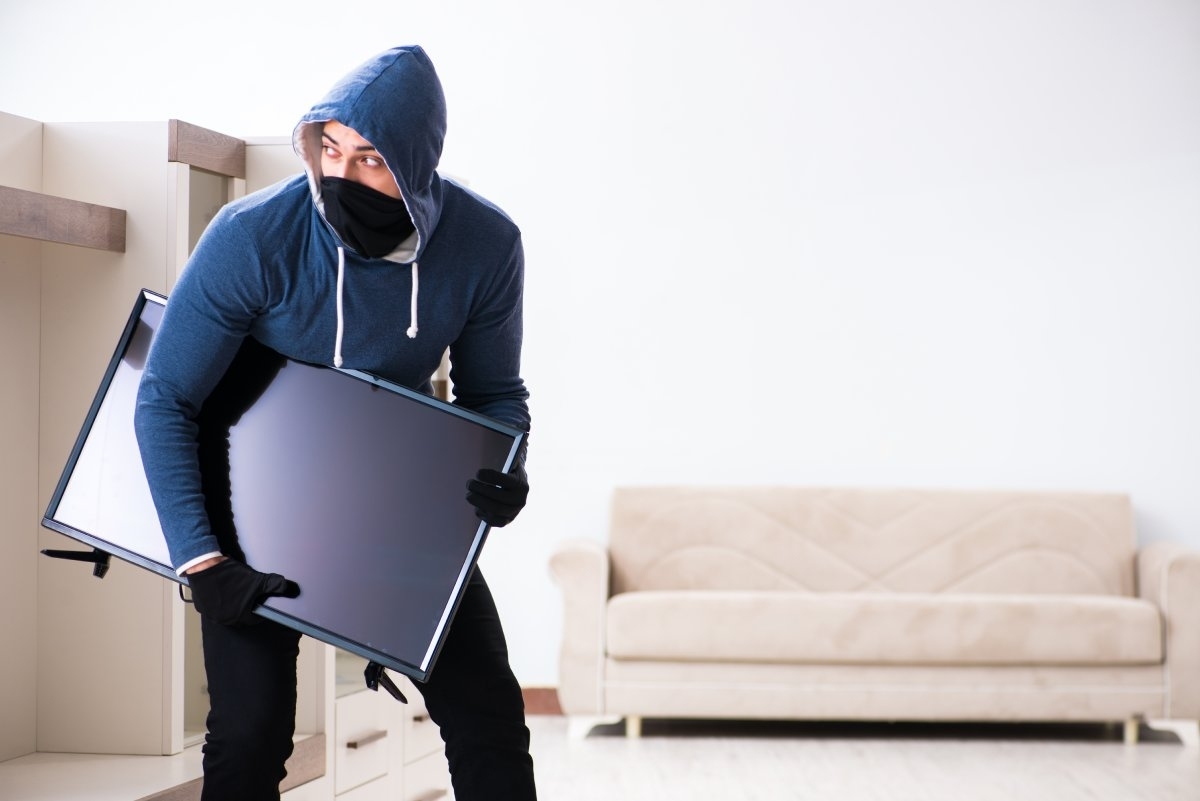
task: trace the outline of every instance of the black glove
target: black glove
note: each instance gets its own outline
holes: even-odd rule
[[[245,624],[255,622],[253,610],[269,597],[276,596],[295,598],[301,593],[298,585],[278,574],[265,574],[254,570],[243,563],[233,559],[227,559],[207,569],[187,575],[195,607],[201,614],[222,625]]]
[[[495,527],[502,527],[512,522],[526,503],[529,490],[529,486],[523,465],[518,462],[512,473],[504,473],[491,469],[481,469],[476,477],[468,482],[466,499],[476,510],[476,516]]]

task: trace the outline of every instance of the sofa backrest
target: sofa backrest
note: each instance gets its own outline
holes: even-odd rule
[[[1133,595],[1136,539],[1130,498],[1124,494],[928,490],[838,489],[769,487],[628,487],[615,490],[611,516],[612,591],[692,589],[907,592],[1094,594]]]

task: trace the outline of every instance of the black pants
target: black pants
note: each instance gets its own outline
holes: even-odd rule
[[[467,588],[429,682],[419,686],[432,720],[441,728],[456,801],[534,801],[536,794],[521,690],[509,666],[507,648],[495,603],[481,574],[477,569]],[[211,704],[203,759],[204,775],[202,801],[260,801],[279,798],[278,785],[285,775],[284,763],[291,752],[296,708],[296,667],[299,633],[266,620],[254,625],[227,627],[202,619],[204,655]]]

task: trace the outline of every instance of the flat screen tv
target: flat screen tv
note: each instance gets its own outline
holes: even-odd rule
[[[257,569],[281,574],[299,583],[301,594],[295,599],[271,598],[257,613],[423,682],[428,678],[489,529],[465,500],[465,484],[481,467],[508,470],[522,445],[522,431],[366,373],[294,362],[249,338],[201,412],[200,454],[208,516],[225,553],[238,556]],[[145,290],[138,297],[45,514],[43,525],[109,554],[184,584],[172,567],[142,465],[132,423],[138,384],[167,300]]]

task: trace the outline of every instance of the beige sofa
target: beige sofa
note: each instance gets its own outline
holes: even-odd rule
[[[617,489],[613,497],[609,542],[572,541],[557,548],[550,565],[565,599],[558,696],[565,713],[585,723],[623,717],[632,736],[644,718],[695,718],[968,721],[1124,721],[1128,738],[1136,737],[1138,719],[1200,719],[1200,553],[1164,541],[1138,549],[1130,500],[1119,494],[879,490],[778,487],[641,487]]]

